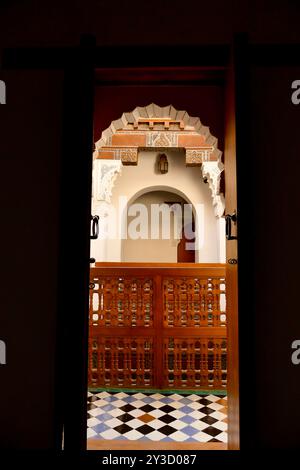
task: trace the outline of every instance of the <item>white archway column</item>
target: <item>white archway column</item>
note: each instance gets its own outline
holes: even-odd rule
[[[92,215],[99,215],[99,236],[97,240],[91,240],[91,257],[95,258],[98,261],[107,261],[107,242],[108,232],[110,228],[109,219],[110,215],[113,214],[114,209],[111,203],[112,190],[117,176],[121,173],[122,163],[120,160],[103,160],[95,159],[93,163],[93,173],[92,196]]]
[[[218,238],[219,254],[218,252],[219,258],[219,262],[222,263],[226,263],[226,243],[225,224],[225,218],[223,217],[219,217],[217,223],[218,221]]]
[[[202,174],[204,179],[206,179],[210,189],[211,190],[212,202],[214,209],[215,216],[217,217],[217,226],[218,234],[217,232],[218,244],[218,257],[220,263],[226,263],[226,245],[225,224],[225,220],[222,216],[224,215],[225,207],[225,200],[223,194],[220,193],[220,182],[221,174],[224,169],[224,166],[222,162],[218,161],[219,162],[202,162]]]

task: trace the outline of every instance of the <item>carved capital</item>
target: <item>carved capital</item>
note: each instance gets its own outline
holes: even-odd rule
[[[137,165],[138,161],[138,148],[129,148],[125,149],[120,149],[120,156],[121,160],[124,165]]]
[[[212,146],[210,147],[206,147],[194,149],[186,149],[186,165],[189,166],[199,166],[204,162],[205,162],[209,161],[210,157],[210,156],[214,151],[214,147]]]
[[[224,214],[225,204],[224,196],[220,192],[220,180],[221,174],[224,169],[224,165],[220,162],[203,162],[201,167],[202,171],[203,178],[206,179],[210,189],[211,190],[212,200],[216,217],[220,217]]]
[[[115,180],[117,176],[121,171],[122,164],[120,160],[110,160],[96,159],[93,163],[93,203],[97,205],[97,201],[102,201],[110,203],[111,199],[112,191]]]

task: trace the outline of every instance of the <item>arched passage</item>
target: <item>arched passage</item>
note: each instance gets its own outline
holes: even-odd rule
[[[195,208],[185,195],[182,192],[170,187],[147,187],[144,191],[140,191],[128,201],[128,205],[125,207],[123,212],[124,224],[127,228],[128,235],[135,230],[137,222],[139,223],[145,210],[146,220],[142,236],[136,239],[129,236],[122,240],[121,257],[121,262],[156,262],[173,263],[189,261],[195,261],[195,251],[194,246],[195,240],[192,234],[188,233],[188,229],[194,224],[196,213]],[[178,259],[178,250],[180,249],[181,259]],[[186,240],[185,246],[181,243]],[[142,232],[140,226],[138,231]],[[184,260],[185,251],[186,255]]]

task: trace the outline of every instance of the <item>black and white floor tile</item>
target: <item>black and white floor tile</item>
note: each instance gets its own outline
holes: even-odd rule
[[[88,392],[88,402],[87,437],[95,439],[107,439],[172,442],[227,442],[227,397],[218,395],[177,394],[109,392],[104,391],[97,393]]]

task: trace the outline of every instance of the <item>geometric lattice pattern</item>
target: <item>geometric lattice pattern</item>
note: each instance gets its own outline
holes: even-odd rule
[[[90,298],[90,304],[91,308],[90,315],[90,323],[94,326],[125,327],[149,327],[153,325],[153,284],[151,279],[141,279],[137,278],[131,279],[111,277],[94,277],[91,283]]]
[[[208,388],[221,389],[226,387],[227,371],[227,356],[226,339],[188,338],[175,338],[171,337],[164,340],[164,381],[163,386],[166,388],[185,388],[189,389],[196,388]]]
[[[202,396],[194,394],[187,395],[177,394],[166,395],[159,393],[150,394],[142,393],[108,393],[107,391],[93,394],[88,392],[88,404],[87,437],[95,439],[147,441],[174,442],[227,442],[227,397],[211,394]]]
[[[152,338],[134,337],[107,338],[99,336],[97,337],[91,336],[89,340],[91,344],[90,351],[90,375],[89,384],[93,387],[122,387],[126,388],[131,387],[135,388],[150,387],[154,385],[153,376],[153,343]]]
[[[203,268],[197,267],[192,269],[155,267],[148,269],[137,267],[128,269],[96,267],[91,269],[90,284],[89,336],[89,387],[132,388],[161,388],[217,390],[226,388],[227,378],[227,364],[225,268],[221,265]]]
[[[164,300],[164,327],[217,327],[226,325],[225,300],[225,280],[220,278],[210,279],[189,277],[185,278],[166,278],[163,280]]]

